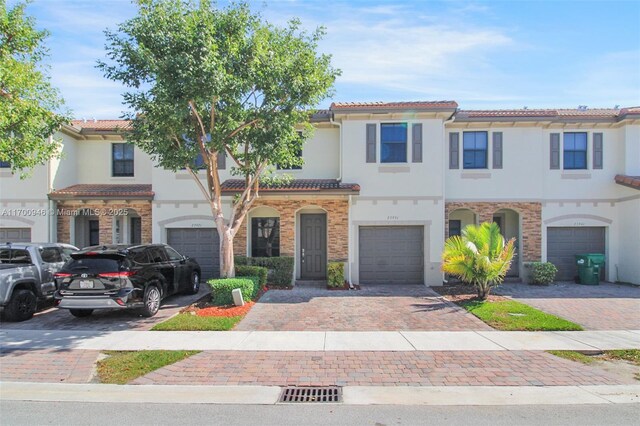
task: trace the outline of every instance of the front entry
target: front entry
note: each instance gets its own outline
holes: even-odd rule
[[[300,214],[300,244],[301,280],[322,280],[326,279],[327,258],[327,237],[326,214]]]

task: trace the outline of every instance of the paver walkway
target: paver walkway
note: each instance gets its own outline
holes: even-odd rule
[[[87,383],[92,379],[95,365],[100,352],[87,350],[55,350],[51,349],[43,350],[4,350],[0,351],[0,380],[5,381],[20,381],[58,383]]]
[[[582,325],[585,329],[596,330],[631,329],[640,329],[640,287],[607,283],[602,283],[597,286],[590,286],[564,282],[545,286],[535,286],[523,284],[504,284],[496,289],[495,293],[511,297],[524,303]]]
[[[406,330],[437,331],[492,330],[486,324],[456,305],[444,299],[432,290],[423,286],[397,285],[364,286],[359,291],[330,291],[325,289],[296,287],[292,290],[271,290],[265,294],[242,321],[236,326],[235,330],[290,331],[383,331]]]
[[[415,352],[260,352],[206,351],[135,380],[132,384],[178,385],[262,385],[283,386],[292,385],[345,386],[370,385],[401,386],[550,386],[622,384],[619,380],[602,370],[559,358],[543,352],[519,351],[503,352],[452,352],[448,351],[430,352],[419,351]]]

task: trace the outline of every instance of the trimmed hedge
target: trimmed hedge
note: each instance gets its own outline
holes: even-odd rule
[[[260,281],[260,287],[264,287],[267,283],[268,269],[264,267],[259,266],[239,265],[235,267],[236,277],[259,277]]]
[[[557,269],[555,265],[549,262],[530,262],[527,266],[531,271],[530,280],[532,284],[538,284],[547,285],[552,283],[555,279],[557,273]]]
[[[250,301],[254,296],[254,292],[256,292],[256,287],[259,286],[259,277],[244,277],[242,278],[211,279],[207,282],[212,290],[212,302],[217,305],[228,305],[233,304],[232,290],[239,288],[245,301]]]
[[[254,257],[236,256],[235,261],[236,265],[260,266],[268,269],[268,276],[267,281],[269,285],[290,288],[292,283],[294,266],[294,257]]]
[[[340,288],[344,286],[344,262],[331,262],[328,264],[327,275],[327,283],[328,287],[335,288]]]

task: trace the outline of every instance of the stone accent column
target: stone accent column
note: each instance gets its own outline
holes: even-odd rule
[[[113,216],[105,214],[98,217],[99,223],[99,245],[112,244],[113,242]]]

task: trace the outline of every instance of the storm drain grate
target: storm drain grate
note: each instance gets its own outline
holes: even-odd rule
[[[279,402],[290,403],[337,403],[342,401],[342,391],[341,387],[331,386],[325,387],[288,387],[284,388],[280,397]]]

